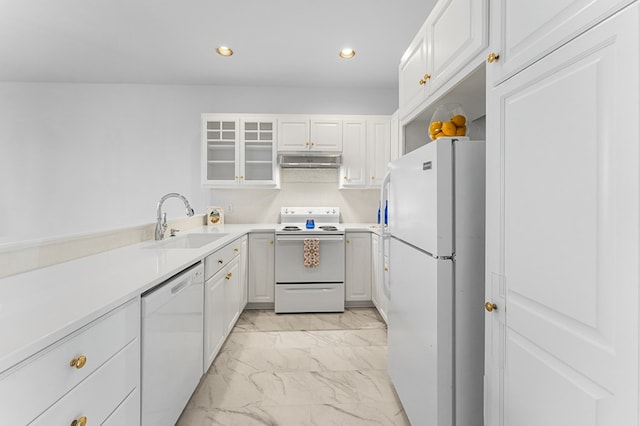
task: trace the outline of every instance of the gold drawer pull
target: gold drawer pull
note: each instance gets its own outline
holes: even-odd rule
[[[487,62],[490,63],[496,62],[500,57],[500,55],[496,53],[492,52],[488,55],[487,60]]]
[[[74,420],[71,422],[71,426],[86,426],[87,422],[87,417],[85,416],[83,416],[79,418]]]
[[[87,358],[83,355],[80,356],[72,359],[70,363],[71,368],[72,367],[76,367],[77,369],[81,369],[86,364]]]
[[[232,276],[232,273],[228,273],[225,277],[225,279],[229,280]]]

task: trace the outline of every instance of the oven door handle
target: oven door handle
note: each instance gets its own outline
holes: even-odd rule
[[[295,235],[297,236],[289,235],[277,235],[276,238],[277,241],[303,241],[308,238],[312,238],[317,239],[321,241],[344,241],[344,236],[338,235],[305,235],[307,236],[301,235]]]

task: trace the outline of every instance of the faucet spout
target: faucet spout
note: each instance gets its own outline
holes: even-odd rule
[[[194,215],[194,211],[189,202],[184,196],[178,193],[169,193],[163,196],[162,196],[158,203],[157,208],[157,221],[155,229],[155,240],[162,240],[167,227],[166,217],[166,213],[162,214],[162,206],[165,201],[170,198],[178,198],[182,200],[185,206],[186,210],[186,214],[190,217]]]

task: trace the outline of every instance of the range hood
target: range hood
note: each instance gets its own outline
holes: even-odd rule
[[[339,168],[341,165],[341,154],[337,152],[279,152],[278,157],[278,163],[281,168]]]

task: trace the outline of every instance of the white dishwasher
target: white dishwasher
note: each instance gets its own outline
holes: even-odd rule
[[[157,426],[175,424],[200,380],[203,366],[203,314],[204,266],[200,263],[196,264],[142,295],[142,363],[141,367],[142,377],[142,403],[141,424]]]

